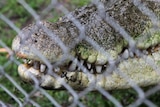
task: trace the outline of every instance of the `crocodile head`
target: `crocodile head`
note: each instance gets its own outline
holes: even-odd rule
[[[48,60],[53,63],[57,60],[62,56],[62,50],[56,41],[57,40],[53,37],[49,37],[47,33],[44,31],[42,27],[46,27],[47,30],[51,30],[51,23],[43,21],[44,22],[40,22],[40,24],[31,24],[28,26],[22,29],[22,30],[19,35],[17,35],[14,39],[12,44],[12,48],[18,57],[21,58],[25,59],[36,60],[42,62],[43,62],[39,55],[37,54],[39,53],[43,56]]]
[[[45,63],[44,59],[47,59],[52,65],[60,61],[60,65],[56,66],[61,70],[63,69],[65,70],[74,71],[80,68],[76,64],[83,65],[91,72],[101,73],[101,72],[105,71],[108,65],[108,55],[106,56],[107,52],[113,59],[117,59],[118,56],[121,55],[128,59],[129,56],[133,56],[132,50],[131,48],[131,53],[128,49],[128,41],[123,38],[118,31],[113,28],[113,26],[109,25],[103,18],[99,16],[99,13],[95,5],[91,5],[89,6],[85,6],[70,13],[69,15],[74,15],[75,19],[71,17],[65,16],[59,21],[55,23],[51,23],[49,22],[43,21],[37,24],[32,24],[24,28],[21,32],[13,41],[12,48],[18,57],[23,58],[21,59],[26,59],[25,63],[30,67],[35,66],[34,68],[40,69],[40,71],[44,71],[44,67]],[[136,43],[133,47],[134,49],[136,48],[145,50],[151,47],[157,46],[160,42],[159,29],[157,33],[153,34],[148,31],[147,35],[144,31],[151,27],[147,24],[151,21],[147,16],[142,14],[137,8],[136,6],[133,6],[133,3],[123,2],[127,4],[124,14],[119,14],[119,12],[124,5],[119,4],[114,6],[112,11],[108,11],[106,7],[106,12],[116,19],[119,23],[130,35],[134,39]],[[93,44],[88,43],[87,38],[89,38],[94,41],[102,47],[106,53],[99,51],[100,49],[94,48]],[[77,26],[82,25],[85,30],[82,34],[82,30]],[[159,5],[155,5],[159,13]],[[80,24],[74,21],[76,18]],[[75,58],[70,59],[70,55]],[[146,35],[147,39],[143,36]],[[133,9],[133,12],[129,11]],[[125,14],[127,13],[131,13],[133,14]],[[129,8],[134,7],[131,9]]]
[[[21,77],[28,80],[31,76],[25,73],[28,71],[34,74],[39,77],[42,74],[46,74],[48,66],[46,63],[46,60],[55,66],[52,68],[54,72],[58,72],[62,77],[63,71],[84,71],[88,69],[91,73],[100,73],[113,66],[108,66],[108,58],[105,53],[94,49],[89,43],[80,39],[84,38],[79,36],[81,34],[81,30],[77,28],[78,23],[73,23],[73,19],[71,19],[65,16],[62,20],[55,23],[54,24],[49,22],[43,21],[37,24],[32,24],[22,29],[18,36],[15,37],[12,44],[12,48],[18,57],[24,59],[24,64],[19,65],[18,70]],[[118,59],[117,57],[121,56],[126,59],[130,56],[134,57],[134,53],[130,52],[124,39],[116,30],[99,16],[99,12],[97,11],[96,6],[90,5],[92,6],[87,6],[80,9],[75,10],[72,14],[81,24],[85,26],[85,36],[93,40],[108,53],[112,56],[113,59]],[[122,0],[117,4],[109,8],[106,5],[106,12],[114,18],[122,28],[129,33],[131,37],[135,40],[136,44],[136,49],[143,49],[145,52],[147,48],[150,50],[145,53],[155,54],[153,52],[160,49],[160,31],[154,34],[150,32],[146,34],[144,31],[147,27],[147,32],[150,27],[148,24],[149,18],[140,11],[132,2],[121,2]],[[148,3],[149,7],[151,7],[159,13],[159,7],[158,3],[154,4]],[[47,83],[54,83],[51,78],[50,80],[45,77]],[[135,68],[134,64],[131,63],[131,67]],[[58,61],[61,64],[55,65]],[[68,56],[73,56],[73,60]],[[81,65],[86,67],[82,69]],[[148,68],[144,66],[139,68]],[[82,79],[85,76],[80,75]],[[136,69],[132,71],[136,71],[135,75],[137,73]],[[74,77],[70,75],[66,78],[70,77]],[[142,35],[148,35],[145,37]],[[143,71],[148,71],[144,69]],[[148,48],[152,48],[151,50]],[[130,65],[128,68],[130,69]],[[78,78],[77,76],[74,78]],[[74,73],[70,72],[68,73]],[[134,75],[131,76],[134,77]],[[79,80],[78,83],[79,86]],[[45,86],[51,86],[50,85]]]
[[[72,47],[74,43],[74,41],[76,41],[75,37],[71,37],[71,36],[67,37],[66,35],[67,31],[64,29],[58,26],[58,25],[62,25],[60,23],[57,24],[44,21],[40,22],[40,24],[31,24],[24,28],[22,30],[14,39],[12,44],[12,48],[15,53],[17,57],[23,59],[24,62],[23,67],[25,65],[28,70],[30,68],[37,69],[42,72],[44,72],[47,68],[46,63],[45,65],[45,60],[48,60],[51,64],[55,64],[57,62],[61,61],[61,63],[56,67],[52,69],[55,71],[59,70],[60,71],[65,70],[74,71],[78,69],[79,69],[80,72],[80,68],[78,67],[78,63],[82,65],[86,66],[87,69],[93,73],[94,72],[100,73],[100,72],[106,68],[107,58],[103,55],[96,51],[92,48],[86,45],[81,43],[82,44],[76,45],[73,50]],[[69,50],[69,55],[71,55],[75,58],[73,60],[69,59],[69,58],[60,45],[61,44],[60,42],[64,43],[64,44]],[[20,68],[23,65],[19,65]],[[64,27],[66,25],[64,24],[63,24]],[[76,29],[73,31],[76,32]],[[57,40],[56,36],[57,37],[59,38]],[[72,35],[76,35],[78,34],[74,34]]]
[[[18,68],[19,75],[23,78],[24,81],[28,82],[33,81],[32,76],[28,75],[26,72],[32,73],[34,76],[40,78],[41,83],[40,83],[42,87],[49,89],[56,89],[61,88],[61,84],[57,81],[51,76],[46,74],[47,68],[45,64],[44,58],[46,59],[53,64],[60,61],[63,57],[65,55],[66,55],[62,49],[57,41],[55,41],[55,38],[51,38],[45,31],[42,27],[43,26],[54,32],[66,46],[70,46],[67,41],[70,38],[63,38],[62,33],[67,33],[64,31],[65,32],[60,32],[56,33],[58,28],[53,27],[56,26],[52,23],[47,22],[43,21],[42,23],[41,21],[42,26],[34,24],[32,24],[28,26],[23,29],[22,30],[19,35],[15,37],[12,44],[12,48],[17,56],[20,58],[25,59],[24,62],[26,64],[20,64]],[[61,65],[57,65],[57,67],[54,66],[53,71],[61,76],[65,75],[63,71],[77,71],[78,67],[77,66],[77,62],[81,62],[79,63],[83,65],[91,72],[92,72],[96,71],[98,74],[107,68],[107,58],[102,54],[90,47],[85,44],[81,44],[76,47],[76,49],[71,49],[76,53],[75,55],[72,51],[71,53],[75,58],[74,60],[70,61],[69,59],[64,63]],[[78,83],[78,85],[75,89],[79,89],[85,86],[91,79],[86,79],[87,76],[80,72],[66,72],[69,74],[65,77],[68,81],[68,83],[74,83],[74,84]],[[145,69],[143,70],[139,70],[138,73],[135,69],[133,72],[127,72],[131,75],[133,75],[129,73],[137,74],[136,76],[131,76],[137,78],[135,77],[139,74],[144,75],[143,82],[144,80],[146,84],[145,77],[147,75],[149,75],[147,79],[146,80],[150,79],[150,74],[151,73],[146,73],[147,70],[149,70],[147,66],[145,65],[141,66],[142,62],[139,64],[140,59],[139,61],[133,59],[133,61],[129,60],[127,63],[130,61],[130,66],[127,66],[129,71],[131,66],[133,69],[138,65],[140,69]],[[106,86],[107,82],[109,82],[107,78],[103,78],[98,84]],[[126,49],[122,55],[127,56],[128,56],[128,52]],[[159,48],[154,47],[154,50],[159,50]],[[145,74],[141,73],[140,71],[145,71]],[[123,81],[121,78],[120,79],[116,79],[116,81],[118,80]],[[77,77],[76,73],[78,73],[79,77]],[[118,85],[119,86],[119,82],[116,82]],[[125,68],[121,71],[125,70],[127,71]],[[116,77],[120,77],[118,76],[115,76],[112,78]],[[133,63],[137,62],[137,64]],[[139,81],[139,77],[138,75],[138,79]],[[96,81],[99,81],[99,77],[98,80]],[[106,82],[103,81],[108,81]]]
[[[62,59],[63,56],[64,58],[64,52],[60,46],[59,44],[61,44],[58,42],[65,41],[66,44],[68,41],[64,39],[61,35],[63,35],[63,32],[56,29],[56,25],[49,22],[44,21],[40,21],[40,23],[36,24],[34,23],[29,25],[22,29],[20,33],[14,39],[12,43],[12,48],[18,58],[22,59],[24,62],[24,64],[19,65],[19,68],[23,67],[22,66],[26,68],[24,69],[30,69],[30,68],[38,70],[42,72],[46,71],[47,70],[46,61],[50,62],[50,64],[54,64]],[[58,33],[59,38],[61,38],[61,40],[57,40],[56,37],[57,36],[53,34],[53,29],[55,34]],[[63,69],[65,65],[66,67],[68,63],[68,62],[66,59],[65,63],[67,64],[63,64]],[[52,70],[61,70],[61,68],[62,66]],[[21,72],[21,71],[22,70],[18,71]]]
[[[46,71],[47,66],[46,65],[46,60],[52,64],[56,63],[56,67],[52,69],[55,71],[76,71],[74,70],[82,71],[81,67],[78,65],[82,65],[86,67],[89,72],[94,73],[101,73],[107,69],[108,63],[108,56],[100,51],[95,50],[92,46],[83,41],[79,41],[77,45],[76,43],[77,39],[79,39],[78,35],[79,35],[78,29],[75,27],[70,24],[72,23],[66,22],[62,22],[52,23],[45,21],[43,21],[38,24],[32,24],[22,29],[18,36],[15,37],[12,44],[12,48],[17,56],[18,57],[24,59],[25,65],[29,68],[33,67],[32,68],[40,70],[42,72]],[[115,39],[119,41],[118,42],[114,42],[111,44],[118,43],[113,47],[111,47],[105,50],[107,52],[111,55],[113,59],[117,59],[119,54],[125,58],[129,58],[127,57],[132,56],[133,53],[128,51],[129,50],[124,50],[124,40],[120,39]],[[153,41],[155,41],[150,43],[154,44],[152,45],[159,44],[160,40],[159,38],[159,34],[157,34],[152,36],[151,40],[149,39],[145,40],[148,42],[143,43],[145,46],[150,46],[148,41]],[[106,42],[104,37],[101,42]],[[68,25],[73,26],[71,27],[67,27]],[[70,55],[74,57],[72,59]],[[94,41],[98,40],[99,43],[99,40],[97,39]],[[149,48],[147,47],[144,49]],[[103,36],[106,37],[106,35]],[[58,66],[57,64],[58,61]]]

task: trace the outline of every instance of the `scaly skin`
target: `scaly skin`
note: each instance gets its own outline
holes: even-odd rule
[[[79,21],[82,26],[84,27],[85,31],[84,33],[80,31],[67,15],[61,18],[58,22],[54,23],[49,22],[45,21],[40,22],[38,25],[33,23],[22,29],[21,33],[13,40],[12,48],[15,52],[17,56],[21,58],[34,60],[36,61],[40,61],[41,64],[45,62],[37,54],[33,48],[37,50],[48,60],[52,63],[55,63],[61,60],[62,56],[65,55],[63,50],[54,38],[54,36],[47,34],[50,32],[45,30],[44,26],[45,27],[56,35],[65,46],[69,49],[69,53],[74,56],[80,58],[78,59],[84,60],[88,63],[96,65],[107,65],[108,59],[105,54],[98,50],[97,50],[85,40],[85,37],[88,37],[95,41],[102,48],[114,58],[112,59],[117,59],[118,55],[122,54],[124,49],[128,48],[128,42],[120,34],[98,15],[99,12],[94,4],[90,4],[92,5],[85,6],[70,13],[75,19]],[[148,29],[152,28],[151,22],[148,16],[144,15],[131,1],[118,0],[114,5],[110,6],[107,2],[103,2],[105,6],[105,12],[115,19],[118,23],[120,25],[127,31],[136,43],[136,48],[141,50],[145,50],[151,47],[157,46],[160,42],[160,33],[159,28],[151,33]],[[159,15],[160,11],[160,4],[150,1],[146,1],[146,6],[150,8],[155,14]],[[70,59],[66,59],[63,64],[61,64],[60,70],[64,70],[64,69],[68,70],[65,65],[66,63],[68,64]]]
[[[71,13],[85,28],[85,33],[84,38],[85,40],[85,35],[89,37],[99,44],[106,52],[110,53],[110,55],[116,58],[118,54],[120,54],[124,48],[125,46],[126,48],[128,43],[127,43],[125,39],[109,25],[103,20],[102,20],[98,14],[97,8],[93,5],[89,5],[76,10]],[[29,48],[34,47],[44,56],[51,62],[55,62],[61,58],[63,54],[63,52],[59,45],[52,39],[48,35],[43,29],[39,27],[38,28],[36,24],[32,24],[22,29],[22,36],[21,34],[16,37],[13,41],[12,48],[19,57],[41,61],[41,59]],[[123,1],[124,0],[120,0],[117,4],[112,7],[105,8],[106,12],[109,14],[118,21],[121,26],[129,33],[132,38],[138,40],[137,38],[140,38],[148,34],[144,33],[146,28],[148,29],[152,25],[149,25],[150,19],[138,10],[138,8],[128,1],[126,1],[120,4],[119,2]],[[98,53],[100,53],[96,50],[84,40],[80,41],[77,45],[74,41],[78,41],[80,32],[73,22],[68,19],[65,15],[61,20],[55,23],[51,23],[43,20],[42,25],[43,25],[53,32],[64,43],[66,47],[71,47],[71,51],[73,51],[77,50],[79,55],[80,54],[82,58],[86,59],[90,56],[92,56],[92,54]],[[143,44],[143,40],[141,43],[137,42],[137,47],[142,49],[146,49],[152,46],[157,45],[160,41],[159,33],[155,33],[146,38]],[[155,13],[159,12],[159,4],[156,4],[152,2],[146,2],[147,6],[151,8]],[[125,8],[123,12],[121,12],[121,8]],[[97,61],[97,55],[95,59],[93,62]],[[77,48],[74,47],[73,44],[76,44]],[[154,37],[155,34],[159,36]],[[87,60],[91,63],[93,61]],[[158,32],[160,31],[155,31]]]

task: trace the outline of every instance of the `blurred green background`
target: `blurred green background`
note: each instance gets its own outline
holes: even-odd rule
[[[4,15],[11,21],[20,29],[32,22],[34,21],[34,19],[31,15],[31,14],[26,11],[24,7],[15,0],[1,0],[0,3],[0,13]],[[31,85],[24,83],[19,77],[17,73],[17,64],[14,63],[16,62],[12,62],[12,57],[8,57],[7,53],[0,52],[0,70],[4,69],[3,70],[16,81],[16,83],[20,85],[29,95],[35,87]],[[57,21],[59,17],[63,15],[60,11],[53,9],[50,12],[46,13],[43,10],[50,4],[50,0],[26,0],[26,1],[39,15],[43,16],[43,19],[46,20],[53,22]],[[80,99],[81,102],[88,107],[95,107],[99,106],[104,107],[114,107],[114,104],[102,95],[101,93],[97,92],[89,92],[89,93],[82,97]],[[126,106],[134,102],[138,99],[138,95],[136,91],[133,89],[130,89],[126,90],[119,90],[109,91],[109,93],[117,99],[122,105]],[[9,25],[0,19],[0,40],[5,43],[6,46],[10,48],[13,39],[17,34]],[[71,96],[68,91],[61,91],[47,90],[48,93],[61,105],[65,107],[71,104],[69,100],[70,96]],[[25,97],[8,79],[5,75],[0,74],[0,84],[6,87],[10,92],[14,93],[19,100],[23,102],[25,102]],[[90,0],[59,0],[65,7],[71,11],[77,8],[87,4]],[[37,102],[39,104],[43,107],[50,106],[52,106],[52,103],[43,95],[39,94],[39,92],[35,92],[30,98]],[[0,100],[6,103],[8,103],[14,106],[18,106],[18,103],[9,95],[2,89],[0,87]],[[149,97],[149,98],[152,102],[158,106],[160,106],[160,102],[159,98],[160,96],[160,92],[156,92],[156,93]],[[146,91],[152,88],[152,86],[145,88],[142,90]],[[26,106],[28,107],[32,107],[33,105],[27,102]],[[145,107],[144,103],[140,106]],[[0,44],[0,48],[5,48],[1,46]]]

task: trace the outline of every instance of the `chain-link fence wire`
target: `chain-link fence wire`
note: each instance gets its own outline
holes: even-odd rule
[[[159,102],[158,98],[159,90],[160,86],[158,85],[159,77],[159,67],[155,61],[159,59],[159,46],[154,47],[154,49],[150,49],[144,52],[137,48],[135,39],[124,28],[124,27],[119,24],[116,19],[115,19],[105,12],[105,6],[108,6],[108,9],[113,7],[118,3],[123,5],[123,0],[118,1],[118,0],[107,1],[108,5],[102,3],[105,1],[99,2],[95,0],[90,1],[92,5],[95,5],[97,9],[99,17],[117,32],[118,32],[120,37],[121,36],[128,42],[128,50],[124,52],[120,57],[115,60],[111,54],[106,51],[104,47],[103,47],[91,38],[85,35],[85,28],[81,22],[77,18],[72,15],[74,14],[69,14],[69,10],[65,7],[63,3],[55,0],[50,1],[50,3],[40,13],[40,15],[28,4],[23,0],[18,0],[17,3],[29,13],[33,17],[35,21],[37,26],[40,26],[53,41],[56,42],[62,51],[62,56],[61,60],[57,61],[56,64],[51,64],[49,60],[45,58],[39,50],[33,47],[29,48],[46,64],[48,72],[44,75],[49,75],[40,80],[34,75],[33,76],[34,72],[27,74],[30,76],[27,78],[32,78],[32,82],[35,85],[26,84],[22,81],[17,73],[17,65],[23,63],[16,59],[13,52],[9,46],[2,40],[0,40],[0,47],[5,48],[9,55],[8,59],[0,61],[3,62],[0,66],[0,77],[1,81],[0,86],[2,95],[0,103],[0,106],[41,106],[73,106],[71,107],[80,106],[80,107],[87,106],[119,106],[117,107],[128,106],[134,107],[141,106],[149,106],[154,107],[159,106]],[[65,61],[66,57],[73,62],[76,56],[74,56],[70,53],[70,49],[78,44],[81,40],[85,40],[88,43],[94,47],[94,49],[104,54],[104,55],[108,60],[108,64],[104,73],[98,75],[93,73],[82,64],[81,60],[77,61],[77,65],[81,70],[83,72],[74,72],[66,71],[65,76],[59,75],[57,73],[53,72],[53,68]],[[60,11],[76,26],[80,33],[73,45],[69,48],[53,31],[44,26],[41,20],[47,14],[54,9]],[[145,4],[145,1],[136,0],[132,0],[127,3],[131,3],[138,8],[139,11],[149,18],[151,22],[154,26],[154,31],[159,25],[159,19],[156,13]],[[22,35],[20,28],[15,25],[14,21],[6,17],[5,14],[0,14],[0,19],[12,28],[17,34]],[[127,72],[137,71],[138,75],[140,71],[145,71],[141,73],[143,73],[144,77],[137,77],[139,82],[138,82],[132,77],[132,73],[128,73],[124,72],[122,68],[117,66],[117,62],[127,67],[129,65]],[[79,87],[78,85],[69,83],[69,80],[63,78],[69,78],[75,75],[81,75],[80,82],[85,83]],[[49,81],[55,85],[50,87],[57,89],[55,90],[45,90],[41,87],[44,80]],[[129,52],[136,55],[129,55],[133,57],[130,59],[126,58],[129,49]],[[114,75],[118,75],[125,80],[120,79],[115,81],[111,78],[119,78]],[[50,77],[50,76],[54,77],[56,81],[52,82],[52,79],[45,79]],[[148,52],[150,51],[154,58],[150,57],[146,52]],[[144,86],[151,85],[151,87],[143,88],[138,85]],[[160,1],[157,0],[153,1],[149,1],[159,4]],[[146,75],[147,70],[152,71],[151,74]],[[62,86],[66,90],[64,91],[59,90]],[[121,82],[116,86],[114,86],[115,82]],[[131,88],[124,90],[117,90],[122,88]],[[34,32],[36,29],[32,28],[30,32]],[[81,78],[88,78],[87,82]],[[28,39],[27,38],[23,38],[22,42]],[[125,11],[123,7],[121,11],[122,13]],[[131,64],[127,65],[127,63],[131,60]],[[135,66],[132,60],[137,62]],[[151,78],[143,78],[149,75]],[[153,73],[154,72],[156,76],[152,76]],[[46,86],[51,85],[43,83]],[[59,20],[67,20],[63,18]],[[65,3],[70,2],[68,1],[64,1]],[[158,51],[152,52],[157,49]],[[122,62],[127,59],[128,61]],[[155,77],[155,80],[151,81]],[[108,86],[107,83],[111,83]],[[91,92],[94,90],[95,92]]]

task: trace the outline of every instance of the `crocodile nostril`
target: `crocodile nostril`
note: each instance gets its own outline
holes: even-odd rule
[[[37,43],[38,42],[35,38],[34,42]]]

